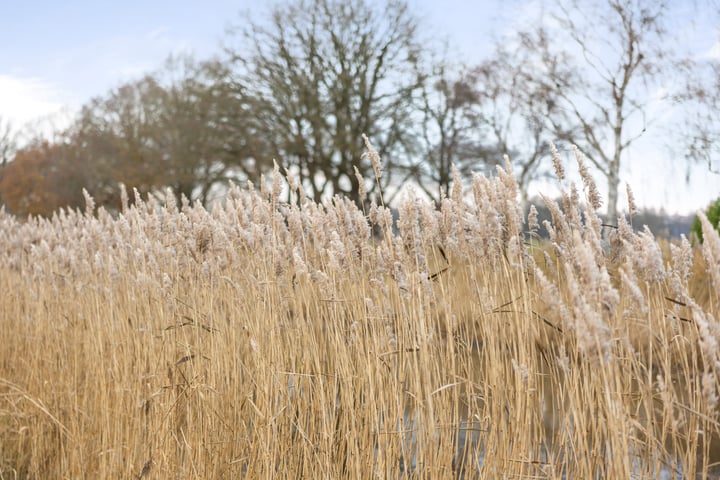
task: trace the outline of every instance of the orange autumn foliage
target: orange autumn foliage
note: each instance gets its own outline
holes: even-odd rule
[[[28,147],[17,152],[13,161],[7,164],[0,172],[0,197],[11,212],[20,215],[35,215],[50,216],[54,210],[63,207],[81,207],[84,203],[82,194],[83,180],[82,171],[80,163],[69,146],[64,144],[54,144],[44,141]]]

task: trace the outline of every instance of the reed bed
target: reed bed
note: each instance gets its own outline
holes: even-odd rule
[[[562,202],[546,201],[552,213],[549,242],[537,239],[534,213],[523,219],[509,163],[493,177],[474,176],[465,191],[457,177],[451,195],[437,208],[408,191],[400,203],[397,224],[379,196],[363,211],[344,198],[312,203],[294,179],[276,172],[258,187],[232,188],[225,203],[208,210],[199,205],[176,205],[170,193],[162,200],[124,197],[122,212],[112,216],[87,198],[87,209],[22,221],[0,212],[0,478],[671,478],[709,477],[720,460],[719,386],[720,360],[720,237],[703,218],[704,244],[694,247],[686,240],[662,244],[647,230],[637,233],[623,220],[615,229],[601,224],[597,191],[576,151],[584,184],[568,184],[556,155]],[[377,155],[370,148],[368,158],[381,176]]]

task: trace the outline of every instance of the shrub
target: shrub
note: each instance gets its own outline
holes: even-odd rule
[[[720,197],[708,206],[708,207],[705,213],[708,219],[717,231],[720,220]],[[691,234],[695,234],[694,235],[701,244],[703,241],[703,236],[702,229],[700,221],[698,217],[696,217],[692,225],[691,230]]]

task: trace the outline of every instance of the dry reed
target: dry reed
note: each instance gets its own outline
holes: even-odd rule
[[[693,251],[687,241],[663,245],[646,230],[635,234],[627,223],[604,233],[597,213],[599,195],[579,156],[585,199],[572,184],[563,194],[562,208],[551,201],[550,242],[538,242],[536,213],[525,228],[509,163],[493,177],[475,176],[468,191],[457,176],[450,196],[436,209],[409,191],[399,206],[398,234],[393,234],[391,212],[382,204],[369,203],[367,215],[341,197],[314,204],[293,178],[288,179],[292,203],[281,203],[282,179],[277,166],[268,184],[231,189],[226,204],[207,210],[198,205],[176,205],[173,196],[130,203],[123,191],[123,211],[114,217],[88,200],[86,212],[61,211],[51,219],[18,220],[0,211],[0,459],[0,478],[659,478],[709,476],[720,457],[718,412],[720,239],[705,220],[702,250]],[[368,156],[379,176],[381,161],[371,149]],[[557,174],[565,175],[559,153],[553,153]]]

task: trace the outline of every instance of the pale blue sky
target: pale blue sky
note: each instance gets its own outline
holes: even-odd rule
[[[262,16],[269,3],[257,0],[130,0],[120,1],[94,0],[0,0],[0,116],[13,121],[16,125],[58,112],[65,112],[52,117],[55,125],[63,123],[76,109],[93,96],[103,95],[111,88],[161,66],[166,57],[172,53],[193,52],[199,59],[219,53],[226,27],[239,21],[239,11],[249,10],[253,15]],[[531,17],[536,8],[534,0],[409,0],[414,12],[422,20],[422,35],[437,41],[446,35],[458,60],[480,62],[492,49],[493,40]],[[638,153],[624,174],[633,186],[639,205],[664,207],[669,211],[694,211],[720,195],[720,177],[709,175],[701,168],[696,168],[690,186],[678,179],[685,173],[681,165],[658,170],[655,157],[661,153],[649,151]],[[678,21],[678,29],[702,30],[707,35],[693,36],[706,49],[713,44],[718,45],[717,32],[705,26]],[[688,15],[695,16],[698,2],[676,2],[687,7]],[[649,163],[636,160],[641,155],[654,157]],[[718,17],[700,16],[706,20]]]
[[[226,24],[235,17],[239,9],[248,7],[258,2],[238,0],[189,1],[141,0],[108,1],[76,0],[67,1],[33,0],[18,2],[11,0],[0,0],[2,4],[0,19],[0,70],[1,82],[9,83],[14,78],[24,83],[37,94],[40,104],[25,111],[20,110],[8,114],[6,105],[0,104],[0,114],[17,116],[24,120],[53,103],[79,106],[91,96],[100,95],[119,83],[159,67],[169,54],[181,51],[191,51],[200,57],[208,56],[216,52]],[[13,101],[6,96],[0,93],[0,100]]]
[[[49,108],[47,104],[80,105],[90,96],[99,95],[121,82],[158,67],[169,54],[190,51],[200,58],[218,53],[226,27],[239,21],[239,11],[248,11],[260,17],[267,8],[268,2],[253,0],[143,0],[111,1],[74,0],[61,2],[52,0],[0,1],[0,81],[6,93],[0,93],[0,114],[24,121],[34,117],[36,110]],[[425,34],[436,39],[444,35],[452,36],[455,43],[468,45],[458,56],[480,59],[490,48],[490,37],[500,15],[516,2],[451,0],[443,2],[416,0],[411,2],[426,26]],[[40,105],[28,109],[8,108],[8,103],[15,103],[10,92],[19,85],[8,86],[11,79],[23,82],[27,90],[34,91]]]

